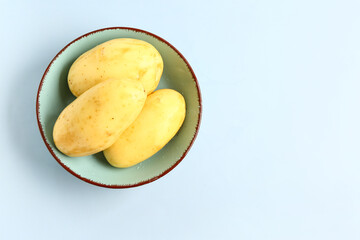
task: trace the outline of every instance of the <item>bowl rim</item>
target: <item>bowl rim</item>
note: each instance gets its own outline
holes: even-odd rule
[[[47,148],[51,154],[60,165],[66,170],[74,176],[90,184],[105,188],[118,189],[131,188],[141,186],[155,181],[164,176],[176,167],[185,157],[189,151],[193,144],[198,134],[202,115],[202,100],[201,96],[200,87],[195,74],[189,63],[183,55],[171,44],[164,39],[150,32],[140,29],[129,27],[110,27],[106,28],[103,28],[89,32],[77,38],[69,43],[57,53],[55,57],[51,61],[47,67],[42,77],[38,88],[36,102],[36,114],[38,126],[43,140]],[[198,119],[196,127],[195,133],[189,145],[181,157],[171,166],[163,172],[156,176],[147,180],[132,184],[126,185],[121,185],[113,184],[109,185],[97,182],[87,178],[81,176],[75,172],[63,163],[56,155],[50,146],[45,136],[44,131],[42,125],[40,121],[40,115],[39,110],[40,106],[39,99],[40,94],[44,80],[50,68],[55,60],[71,45],[79,40],[92,34],[109,30],[126,30],[143,33],[151,36],[164,43],[174,50],[185,63],[191,74],[195,83],[197,90],[199,101],[199,110]]]

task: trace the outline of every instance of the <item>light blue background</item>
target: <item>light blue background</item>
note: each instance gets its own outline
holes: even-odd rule
[[[0,131],[1,161],[0,170],[0,239],[254,239],[265,240],[342,239],[360,239],[360,26],[360,1],[316,1],[312,0],[294,1],[177,1],[13,1],[0,2],[1,51],[0,64]],[[35,98],[40,79],[49,62],[61,48],[77,37],[92,30],[113,26],[126,26],[144,29],[163,37],[181,51],[191,64],[199,80],[203,98],[203,119],[199,135],[189,154],[175,170],[154,183],[128,190],[114,190],[101,188],[82,182],[65,171],[50,155],[40,137],[35,116]]]

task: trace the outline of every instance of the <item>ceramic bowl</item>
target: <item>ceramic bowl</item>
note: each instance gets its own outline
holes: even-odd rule
[[[201,115],[201,99],[199,86],[195,74],[186,59],[178,50],[165,40],[149,32],[137,29],[121,27],[113,27],[94,31],[77,38],[62,49],[49,64],[41,80],[38,91],[36,106],[37,119],[42,138],[51,154],[62,167],[75,176],[84,181],[98,186],[112,188],[125,188],[134,187],[149,183],[158,179],[172,170],[182,161],[192,145],[198,132]],[[140,164],[124,169],[115,168],[108,164],[102,152],[90,156],[71,158],[58,151],[54,144],[52,133],[55,121],[62,110],[75,99],[68,88],[67,75],[70,67],[75,60],[83,53],[99,44],[115,38],[131,38],[143,40],[153,45],[160,53],[164,62],[164,69],[158,89],[169,88],[176,90],[184,96],[187,108],[185,121],[177,134],[165,147],[153,156]]]

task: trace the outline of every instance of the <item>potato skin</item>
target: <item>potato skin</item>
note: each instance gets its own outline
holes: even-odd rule
[[[104,151],[104,155],[110,164],[115,167],[122,168],[130,167],[143,161],[155,154],[169,142],[179,130],[185,118],[186,110],[185,100],[181,94],[174,90],[168,89],[161,89],[163,90],[158,90],[149,95],[141,112],[135,121],[122,133],[117,141],[110,147]]]
[[[77,97],[90,88],[101,82],[111,78],[131,78],[141,82],[143,85],[147,94],[149,94],[155,90],[160,80],[163,69],[163,61],[159,52],[150,44],[141,40],[125,38],[120,38],[105,42],[82,54],[72,65],[68,74],[68,84],[72,93]]]
[[[53,137],[56,147],[63,153],[69,156],[74,157],[90,155],[101,151],[109,147],[118,139],[120,135],[136,118],[144,105],[146,98],[146,94],[142,85],[140,82],[127,79],[118,80],[116,79],[110,79],[95,86],[87,91],[75,100],[64,109],[59,116],[54,126],[53,133]]]

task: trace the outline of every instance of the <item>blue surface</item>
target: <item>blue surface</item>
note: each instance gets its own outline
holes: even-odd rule
[[[0,131],[1,160],[0,173],[0,239],[257,239],[261,240],[346,239],[360,239],[360,116],[359,112],[360,94],[360,1],[244,1],[221,1],[217,3],[185,1],[178,2],[166,1],[61,1],[56,2],[34,1],[2,1],[0,13],[1,38],[0,79],[0,102],[1,106]],[[142,187],[125,190],[113,190],[96,187],[83,182],[66,172],[48,153],[38,131],[35,116],[35,99],[39,81],[49,62],[62,47],[80,35],[93,30],[111,26],[127,26],[145,29],[166,39],[182,52],[194,69],[201,87],[204,107],[202,124],[198,138],[186,159],[172,172],[160,180]]]

